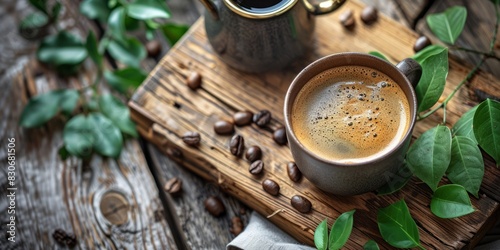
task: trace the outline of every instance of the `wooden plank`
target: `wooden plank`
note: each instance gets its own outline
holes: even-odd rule
[[[288,147],[276,145],[271,138],[273,129],[283,124],[282,106],[284,93],[294,76],[307,64],[324,55],[342,51],[356,51],[365,52],[376,50],[386,54],[393,62],[398,61],[413,54],[412,46],[418,35],[384,16],[372,26],[359,25],[352,33],[344,30],[337,21],[342,9],[335,14],[318,18],[315,50],[283,71],[260,74],[247,74],[236,71],[219,61],[212,51],[206,39],[203,27],[203,20],[198,21],[180,43],[172,49],[169,53],[151,73],[143,86],[138,90],[129,104],[143,136],[154,143],[164,152],[193,172],[217,184],[225,191],[237,197],[252,208],[266,216],[278,212],[269,219],[301,241],[310,244],[315,227],[325,217],[329,218],[329,223],[341,213],[356,208],[355,227],[347,247],[359,249],[368,239],[374,239],[385,248],[389,246],[380,238],[375,220],[377,209],[400,199],[405,198],[418,225],[424,247],[457,248],[472,246],[487,229],[492,218],[498,216],[498,200],[484,186],[499,182],[499,170],[490,165],[485,166],[493,183],[484,182],[482,191],[484,195],[479,199],[473,199],[473,205],[478,211],[471,215],[451,220],[442,220],[432,215],[428,208],[431,192],[425,185],[414,180],[401,192],[388,196],[377,196],[373,193],[352,197],[341,197],[329,195],[317,189],[304,178],[300,183],[292,183],[287,176],[285,166],[292,159]],[[255,177],[248,173],[248,162],[231,155],[228,150],[230,136],[214,135],[213,122],[222,119],[230,120],[233,113],[240,110],[255,111],[269,108],[274,118],[266,129],[261,129],[254,125],[235,129],[237,133],[244,136],[246,146],[259,145],[263,150],[263,160],[267,166],[263,176]],[[447,116],[448,125],[454,123],[474,100],[469,100],[466,88],[450,104]],[[313,205],[313,212],[306,214],[301,214],[289,206],[290,196],[300,194],[310,199]],[[467,68],[452,60],[446,94],[467,74]],[[201,90],[193,91],[186,87],[184,81],[190,71],[198,71],[204,76]],[[202,144],[196,148],[186,146],[180,138],[185,131],[199,131],[202,137]],[[264,178],[271,178],[277,181],[281,187],[279,197],[272,197],[263,191],[260,183]],[[415,136],[419,135],[425,130],[442,122],[442,114],[438,113],[416,125]],[[492,75],[482,73],[472,80],[479,85],[489,84]],[[364,6],[351,0],[342,8],[352,8],[357,14]]]
[[[58,157],[58,150],[62,144],[62,117],[56,118],[43,127],[35,129],[25,129],[19,128],[18,122],[22,109],[30,97],[57,88],[78,88],[91,82],[95,69],[86,64],[78,76],[65,78],[57,77],[54,72],[39,66],[34,59],[14,78],[17,64],[27,59],[18,56],[25,53],[31,55],[37,43],[26,43],[17,34],[17,30],[9,34],[9,38],[18,41],[9,52],[15,55],[9,64],[2,64],[1,69],[11,73],[1,80],[2,88],[0,99],[1,109],[0,137],[2,142],[7,142],[7,138],[16,138],[16,242],[7,241],[7,237],[0,237],[0,245],[6,249],[20,248],[21,249],[56,248],[57,244],[51,235],[57,227],[76,235],[79,248],[144,248],[177,249],[168,224],[163,215],[164,209],[158,197],[158,193],[137,140],[127,140],[119,160],[106,159],[96,156],[87,162],[73,158],[63,161]],[[83,17],[78,15],[78,5],[68,1],[64,1],[65,10],[63,20],[71,31],[83,35],[92,25],[85,22]],[[1,16],[0,26],[8,25],[15,30],[11,19],[18,18],[14,10],[21,6],[26,7],[26,1],[10,2],[6,8],[8,12]],[[2,188],[0,195],[6,198],[7,172],[2,170],[0,181]],[[2,160],[2,169],[7,169],[6,164],[7,143],[2,143],[0,156]],[[0,206],[2,214],[7,215],[8,199],[1,199]]]

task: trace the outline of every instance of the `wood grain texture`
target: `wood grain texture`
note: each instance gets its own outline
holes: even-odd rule
[[[488,162],[486,167],[491,180],[484,183],[480,200],[473,199],[473,205],[478,211],[471,215],[451,220],[444,220],[434,217],[428,208],[431,192],[425,185],[414,180],[398,194],[379,197],[372,193],[353,197],[341,197],[329,195],[317,189],[304,178],[300,183],[292,183],[286,174],[285,164],[292,160],[288,147],[275,145],[271,137],[272,131],[283,123],[282,109],[284,93],[292,79],[304,66],[321,56],[342,51],[354,51],[365,52],[376,50],[386,54],[394,63],[413,54],[412,47],[418,35],[386,17],[381,17],[378,22],[370,26],[359,25],[351,32],[344,30],[337,21],[341,9],[335,14],[318,18],[316,43],[314,51],[283,71],[254,75],[239,72],[220,62],[213,53],[205,37],[202,20],[198,21],[184,39],[168,53],[152,72],[144,85],[138,90],[129,104],[143,136],[154,143],[166,154],[196,174],[219,185],[224,191],[237,197],[251,207],[265,216],[278,212],[269,219],[301,241],[311,244],[314,230],[317,224],[326,217],[332,222],[340,213],[357,208],[354,231],[346,248],[358,249],[369,239],[374,239],[385,248],[389,246],[380,238],[375,220],[377,208],[386,206],[399,199],[405,198],[418,225],[422,243],[427,248],[460,248],[474,245],[478,237],[488,229],[490,219],[498,216],[498,201],[488,189],[499,182],[499,170]],[[233,113],[240,110],[249,110],[255,112],[264,109],[271,110],[274,119],[265,130],[254,125],[235,129],[236,133],[245,136],[246,146],[259,145],[263,150],[266,167],[264,175],[257,178],[248,173],[248,162],[230,155],[228,148],[230,136],[214,135],[213,124],[220,119],[230,120]],[[452,125],[474,102],[464,90],[450,105],[446,120]],[[313,212],[304,215],[294,210],[290,205],[290,197],[299,194],[310,199],[313,205]],[[450,65],[447,93],[466,75],[467,67],[453,61]],[[202,144],[196,148],[185,146],[180,137],[185,131],[199,131],[202,137]],[[263,191],[260,184],[263,178],[273,178],[281,187],[279,198],[273,197]],[[202,88],[194,91],[186,87],[184,81],[190,71],[199,71],[203,76]],[[417,124],[414,136],[418,136],[427,129],[441,123],[441,113]],[[480,85],[489,84],[488,79],[498,81],[490,75],[483,73],[472,80]],[[363,7],[355,1],[350,1],[343,8],[351,8],[357,12]]]
[[[75,234],[78,240],[77,247],[85,249],[139,249],[144,248],[177,249],[172,234],[163,214],[163,206],[158,197],[158,192],[137,141],[131,140],[126,142],[120,158],[116,160],[103,158],[96,156],[86,163],[73,158],[63,161],[58,157],[58,151],[63,143],[62,138],[63,118],[59,117],[52,120],[42,127],[35,129],[24,129],[19,127],[18,123],[21,112],[30,97],[53,89],[66,88],[79,88],[88,84],[93,80],[95,69],[88,62],[76,77],[61,78],[52,71],[40,66],[34,58],[30,58],[28,64],[19,72],[17,65],[25,63],[27,59],[20,56],[14,56],[8,64],[2,64],[2,68],[11,73],[2,79],[1,85],[0,136],[2,142],[0,154],[2,170],[0,177],[1,190],[0,195],[5,198],[7,190],[6,154],[7,150],[7,138],[16,138],[16,188],[16,243],[8,242],[4,234],[0,239],[1,249],[26,249],[63,248],[54,241],[52,234],[57,227]],[[84,37],[92,24],[78,14],[78,6],[69,1],[62,1],[65,7],[62,22],[72,32]],[[32,54],[37,43],[27,43],[13,31],[9,35],[9,39],[16,42],[1,44],[14,47],[8,52],[15,55]],[[2,21],[18,17],[13,5],[27,6],[24,1],[9,3],[0,23],[3,29],[5,23],[13,30],[18,26],[14,23]],[[3,197],[0,201],[1,214],[7,215],[8,202]],[[111,194],[121,198],[122,202],[105,200]],[[113,212],[126,216],[119,220],[113,219]],[[2,223],[6,220],[3,216]]]

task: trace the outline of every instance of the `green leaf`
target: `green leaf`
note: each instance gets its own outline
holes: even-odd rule
[[[64,90],[57,90],[58,93],[60,93],[59,105],[61,110],[63,113],[68,115],[72,113],[73,113],[74,110],[77,104],[78,100],[80,96],[78,91],[74,89],[68,89]]]
[[[478,197],[478,193],[484,174],[484,164],[481,152],[476,142],[467,137],[461,136],[457,136],[452,139],[451,161],[447,173],[447,177],[453,183],[463,186],[465,189],[476,197]]]
[[[389,181],[386,181],[388,182],[378,189],[376,191],[378,195],[386,195],[391,194],[399,190],[405,186],[411,178],[414,175],[408,167],[406,163],[400,167],[396,173],[385,172],[383,178]]]
[[[136,30],[141,27],[140,26],[141,22],[138,20],[129,16],[125,15],[125,30],[130,31]]]
[[[88,116],[88,120],[92,127],[94,138],[93,149],[101,155],[114,158],[118,157],[120,155],[123,144],[123,138],[119,128],[114,125],[112,121],[100,113],[92,113]]]
[[[166,19],[170,17],[170,12],[165,4],[160,1],[156,0],[136,0],[135,2],[128,4],[127,9],[127,14],[132,17],[141,20],[145,20],[157,18],[164,18]]]
[[[326,250],[328,245],[328,230],[327,221],[326,219],[322,221],[317,227],[314,234],[314,241],[315,245],[318,250]]]
[[[412,56],[412,58],[421,64],[422,64],[424,60],[433,55],[437,55],[436,54],[442,53],[442,51],[446,49],[445,47],[438,45],[429,45],[422,50]]]
[[[112,121],[114,125],[120,129],[124,133],[136,137],[138,136],[135,123],[130,119],[130,112],[127,106],[124,105],[121,101],[110,94],[106,94],[99,97],[99,106],[102,113]]]
[[[44,33],[44,30],[48,24],[49,20],[46,15],[39,12],[34,12],[36,13],[32,13],[24,18],[21,22],[19,26],[19,31],[21,35],[22,36],[27,39],[31,39],[36,38],[40,36],[40,34]]]
[[[59,101],[56,94],[53,92],[49,92],[44,94],[38,95],[32,98],[24,108],[20,118],[20,126],[30,128],[41,126],[53,117],[58,113],[58,107]]]
[[[58,18],[60,14],[60,12],[62,8],[62,4],[60,2],[56,2],[52,8],[51,15],[51,19],[54,21],[56,21]]]
[[[328,247],[329,250],[333,250],[340,249],[347,241],[352,231],[353,223],[353,215],[355,210],[343,213],[337,218],[332,227],[330,233]]]
[[[108,7],[111,8],[115,8],[113,7],[117,6],[118,2],[118,0],[108,0]]]
[[[433,214],[441,218],[454,218],[469,214],[475,211],[472,205],[466,190],[462,186],[455,184],[450,184],[448,185],[444,185],[438,188],[434,193],[431,202],[431,210]]]
[[[64,161],[65,160],[71,155],[67,150],[65,146],[66,145],[64,145],[60,147],[58,151],[58,154],[61,159],[62,160]]]
[[[431,55],[423,61],[421,65],[423,70],[421,78],[416,88],[416,92],[418,104],[418,112],[424,111],[432,107],[439,99],[443,92],[445,85],[448,72],[448,51],[446,48],[440,52],[436,54]]]
[[[478,106],[475,106],[464,114],[462,115],[460,119],[456,122],[451,131],[453,136],[464,136],[469,138],[475,142],[477,145],[477,141],[474,134],[473,129],[473,120],[475,112]]]
[[[63,133],[63,138],[66,150],[69,154],[74,155],[80,157],[87,157],[92,153],[92,149],[94,141],[93,127],[88,118],[85,115],[81,114],[74,117],[68,121],[64,128]]]
[[[500,102],[495,101],[490,99],[487,99],[480,104],[477,109],[474,115],[473,122],[473,128],[474,134],[481,148],[495,160],[497,167],[500,166]]]
[[[104,56],[99,53],[98,43],[95,34],[91,31],[90,31],[87,37],[85,46],[90,57],[99,68],[103,67],[102,66],[102,61],[103,57]]]
[[[37,127],[42,125],[55,116],[59,111],[59,109],[63,110],[66,113],[71,113],[75,107],[79,96],[77,90],[55,90],[42,94],[38,95],[32,98],[24,108],[20,118],[20,125],[24,127],[30,128]]]
[[[50,36],[44,39],[41,43],[38,49],[37,54],[37,58],[42,62],[50,64],[56,66],[67,66],[78,65],[84,61],[87,56],[87,51],[84,45],[80,39],[74,35],[65,31],[61,31],[56,35]]]
[[[368,240],[370,241],[367,241],[363,247],[364,250],[380,250],[380,249],[377,243],[373,240]]]
[[[47,16],[49,16],[49,14],[47,10],[47,1],[45,0],[29,0],[32,6],[36,8],[42,12]]]
[[[126,68],[118,70],[113,72],[107,71],[103,74],[108,84],[120,92],[125,94],[129,92],[131,89],[134,90],[145,80],[147,76],[140,69],[134,68]]]
[[[122,42],[114,41],[110,41],[109,45],[108,45],[107,49],[113,58],[129,66],[139,68],[141,60],[143,60],[146,56],[146,51],[143,45],[135,38],[128,38]]]
[[[118,41],[123,41],[126,39],[125,36],[125,10],[123,7],[119,7],[115,9],[114,9],[109,16],[108,21],[108,27],[111,34],[114,39]]]
[[[80,12],[84,15],[90,19],[95,19],[101,22],[102,23],[106,23],[108,20],[111,10],[108,6],[107,1],[103,0],[86,0],[80,3]]]
[[[399,248],[410,248],[420,246],[418,229],[415,222],[411,216],[404,200],[401,200],[387,207],[379,209],[377,218],[379,230],[384,240],[392,246]]]
[[[450,44],[454,44],[456,40],[463,30],[467,15],[467,11],[465,7],[461,6],[455,6],[449,8],[442,13],[431,14],[427,16],[427,22],[431,30],[439,39],[445,43]]]
[[[500,5],[500,0],[491,0],[492,3],[496,5]]]
[[[371,51],[367,53],[374,56],[375,56],[386,61],[389,61],[386,56],[381,53],[377,51]]]
[[[429,186],[432,190],[436,190],[438,184],[445,173],[451,161],[451,133],[448,127],[440,125],[438,126],[426,131],[415,141],[408,151],[406,157],[408,166],[412,172]]]
[[[190,26],[185,25],[173,24],[166,24],[161,27],[161,28],[164,35],[171,45],[173,45],[188,31],[189,27]]]

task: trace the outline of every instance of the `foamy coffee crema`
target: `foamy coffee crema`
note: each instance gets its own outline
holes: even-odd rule
[[[386,75],[376,70],[367,67],[355,66],[346,66],[327,70],[309,80],[297,95],[292,108],[292,117],[291,122],[292,128],[298,139],[306,148],[325,159],[348,163],[365,161],[389,151],[400,142],[409,128],[410,120],[410,113],[409,104],[404,92],[395,82]]]

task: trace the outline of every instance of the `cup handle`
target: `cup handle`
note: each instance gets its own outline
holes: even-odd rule
[[[418,62],[411,58],[406,58],[398,63],[396,66],[407,78],[415,89],[421,77],[422,73],[422,68],[420,64]]]
[[[337,9],[347,1],[345,0],[325,0],[314,4],[309,1],[311,0],[302,0],[306,8],[311,14],[318,15],[326,14],[331,12]]]

